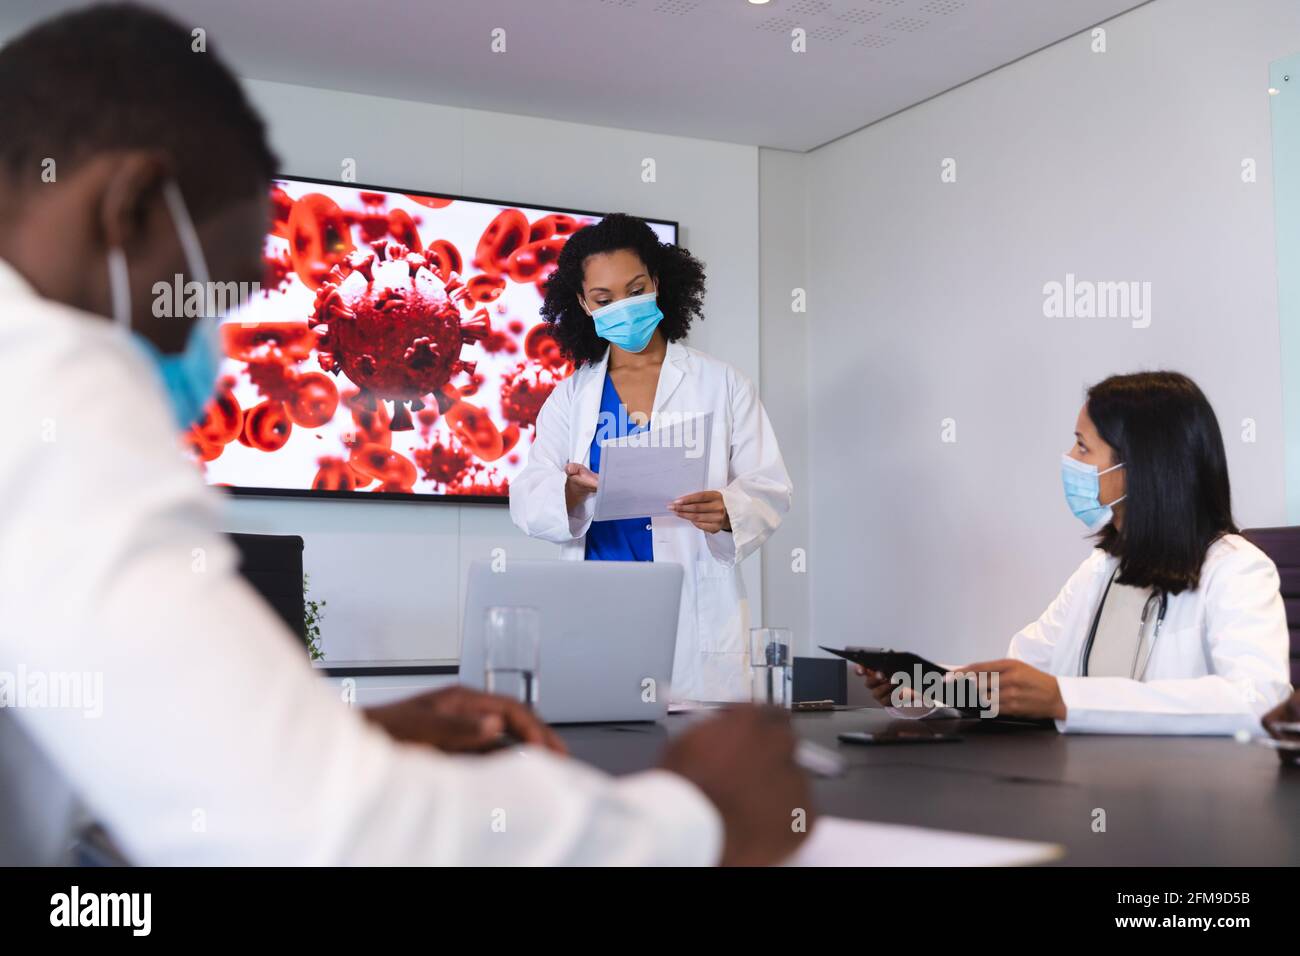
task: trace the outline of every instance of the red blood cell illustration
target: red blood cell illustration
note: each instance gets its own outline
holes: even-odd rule
[[[263,451],[276,451],[286,443],[292,431],[292,423],[282,402],[267,400],[249,409],[245,415],[243,432],[240,437],[241,442],[253,448]]]
[[[364,444],[354,449],[349,460],[350,466],[355,470],[382,482],[384,487],[376,490],[398,490],[411,491],[417,476],[415,465],[411,461],[400,454],[380,445]]]
[[[313,490],[341,491],[356,490],[372,482],[373,478],[359,473],[340,457],[323,457],[318,460],[319,469],[312,483]]]
[[[560,371],[568,364],[557,340],[544,324],[540,324],[533,327],[528,333],[525,339],[525,353],[527,357],[552,370]]]
[[[281,187],[275,185],[270,192],[271,231],[274,236],[287,239],[289,235],[288,221],[293,205],[293,201]]]
[[[486,228],[479,241],[473,263],[477,268],[490,275],[499,275],[505,268],[507,260],[517,249],[526,244],[530,233],[530,227],[524,214],[517,209],[509,208],[498,214]]]
[[[503,377],[501,392],[502,412],[507,421],[523,426],[534,426],[539,410],[561,379],[553,370],[542,366],[521,363]]]
[[[413,252],[422,252],[423,246],[417,231],[416,223],[408,213],[399,209],[390,211],[387,222],[388,231],[395,240],[405,246]]]
[[[407,198],[419,204],[435,209],[444,208],[452,203],[453,199],[433,196],[424,196],[409,194],[405,194]]]
[[[375,397],[394,401],[393,430],[409,430],[413,427],[407,405],[417,410],[423,406],[423,397],[440,390],[458,371],[474,372],[474,363],[460,359],[464,344],[480,340],[491,331],[485,309],[468,319],[463,318],[453,295],[463,296],[461,289],[442,283],[428,267],[428,259],[398,243],[376,243],[375,252],[355,252],[333,269],[318,290],[310,323],[319,337],[319,362],[322,369],[337,374],[341,371],[360,388],[362,402]]]
[[[499,276],[476,275],[466,281],[467,294],[476,302],[485,304],[496,300],[505,288],[506,280]]]
[[[479,458],[485,461],[493,461],[500,457],[505,450],[502,435],[487,413],[483,409],[463,401],[456,401],[444,414],[448,424],[459,439]]]
[[[523,322],[517,319],[509,321],[507,328],[512,335],[518,336],[523,334],[525,327]]]
[[[564,214],[554,214],[541,217],[532,224],[528,239],[529,243],[560,236],[568,236],[582,227],[582,223],[572,216]]]
[[[539,284],[545,282],[556,269],[560,252],[566,240],[560,239],[548,239],[531,243],[520,248],[510,255],[505,264],[505,270],[513,280],[521,283],[530,282]]]
[[[503,455],[511,451],[517,444],[521,435],[520,425],[515,422],[510,422],[502,432],[503,448]]]
[[[191,452],[202,462],[210,462],[221,456],[224,451],[225,445],[215,445],[203,442],[191,433],[185,437]]]
[[[219,387],[216,393],[206,406],[203,418],[192,429],[203,443],[216,446],[218,456],[223,446],[237,439],[243,426],[243,412],[232,389],[233,379],[227,379]]]
[[[295,272],[308,288],[315,290],[323,283],[333,267],[344,259],[354,248],[347,219],[338,205],[324,194],[312,193],[303,196],[294,203],[288,222],[290,260]]]
[[[301,362],[310,356],[317,343],[317,336],[307,324],[300,322],[266,322],[245,325],[235,322],[227,322],[220,327],[223,352],[232,360],[248,362]]]
[[[289,214],[294,208],[294,200],[290,199],[288,194],[278,186],[271,186],[270,191],[270,233],[282,239],[289,239]]]
[[[297,377],[293,389],[293,396],[287,404],[288,414],[295,424],[303,427],[312,428],[320,427],[332,419],[337,409],[339,398],[337,387],[331,377],[319,372],[309,372]]]
[[[425,448],[418,448],[414,451],[413,456],[425,479],[443,485],[450,485],[461,479],[469,470],[472,462],[471,453],[454,437],[450,437],[445,444],[440,440]]]
[[[450,280],[454,274],[460,274],[463,270],[463,261],[459,251],[452,243],[444,239],[439,239],[430,244],[423,252],[429,263],[430,268],[445,282]]]

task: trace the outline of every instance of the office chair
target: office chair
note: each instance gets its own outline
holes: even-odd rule
[[[240,572],[303,642],[305,647],[307,640],[304,612],[303,563],[304,542],[301,536],[230,533],[229,536],[240,552]]]
[[[1290,672],[1292,685],[1300,685],[1300,526],[1245,529],[1241,535],[1267,554],[1277,567],[1290,637]]]

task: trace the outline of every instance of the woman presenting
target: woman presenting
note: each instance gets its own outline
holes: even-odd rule
[[[526,534],[561,544],[563,558],[676,562],[685,568],[671,691],[671,700],[728,701],[749,700],[748,606],[738,564],[776,529],[789,506],[792,489],[772,428],[753,384],[730,365],[681,344],[693,319],[701,317],[705,280],[703,265],[682,247],[661,243],[646,222],[616,213],[575,233],[565,245],[547,286],[541,314],[575,372],[556,387],[540,411],[527,466],[509,488],[512,520]],[[654,427],[657,416],[672,421],[712,412],[707,487],[668,504],[671,516],[593,522],[594,500],[600,468],[600,442]]]

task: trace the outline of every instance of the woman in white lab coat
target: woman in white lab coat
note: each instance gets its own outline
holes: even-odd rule
[[[563,354],[576,370],[556,387],[540,411],[527,465],[510,487],[511,518],[526,534],[560,544],[564,558],[579,560],[650,560],[682,564],[684,577],[671,690],[671,700],[749,700],[748,607],[739,566],[778,527],[793,492],[772,428],[753,384],[732,366],[681,344],[693,320],[701,317],[705,278],[702,264],[681,247],[660,242],[646,222],[615,213],[569,237],[547,286],[542,313]],[[706,487],[671,502],[672,515],[593,522],[601,441],[705,413],[712,413]],[[618,621],[592,622],[609,628],[609,640],[618,640]]]
[[[1091,388],[1077,419],[1074,445],[1061,461],[1065,497],[1074,514],[1095,534],[1097,545],[1040,618],[1013,636],[1007,659],[965,665],[959,671],[998,674],[997,707],[1002,715],[1054,719],[1061,732],[1220,734],[1260,731],[1260,717],[1289,694],[1288,631],[1276,567],[1264,553],[1240,536],[1232,518],[1226,455],[1215,414],[1197,384],[1177,372],[1150,372],[1110,377]],[[867,684],[883,703],[892,689],[883,674],[866,671]]]

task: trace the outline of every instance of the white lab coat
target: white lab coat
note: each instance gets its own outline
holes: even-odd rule
[[[708,534],[676,516],[652,518],[654,560],[680,563],[685,571],[670,696],[673,701],[739,701],[751,699],[748,651],[749,608],[739,566],[779,525],[790,504],[792,489],[773,431],[754,384],[728,364],[679,343],[669,343],[653,403],[651,426],[659,413],[713,414],[707,489],[721,490],[733,531]],[[609,351],[600,361],[581,367],[554,390],[540,411],[527,465],[510,487],[510,511],[516,525],[531,536],[560,544],[562,558],[583,560],[586,535],[594,513],[594,494],[571,515],[565,508],[565,464],[571,461],[589,465],[591,442],[596,431]],[[609,622],[613,640],[618,622]]]
[[[1230,534],[1208,548],[1198,589],[1169,596],[1164,622],[1151,649],[1143,679],[1079,676],[1081,655],[1101,594],[1119,560],[1097,549],[1080,565],[1042,616],[1013,637],[1008,655],[1056,676],[1067,711],[1066,720],[1056,722],[1060,731],[1143,734],[1233,734],[1239,730],[1260,733],[1259,717],[1290,694],[1288,659],[1289,636],[1277,570],[1266,554],[1240,536]]]
[[[73,675],[101,675],[102,695],[97,716],[86,698],[66,697],[59,706],[0,707],[0,721],[13,721],[71,791],[79,794],[133,862],[145,865],[242,864],[696,864],[717,861],[723,836],[720,818],[708,800],[685,779],[661,770],[615,779],[533,747],[488,757],[456,757],[393,741],[342,703],[335,691],[312,671],[303,647],[238,575],[233,548],[217,528],[219,497],[182,458],[158,375],[111,323],[40,299],[11,267],[0,261],[0,406],[7,410],[0,483],[0,672],[73,685]],[[6,818],[0,827],[22,829],[51,822]],[[54,813],[66,818],[66,801],[46,799]]]

